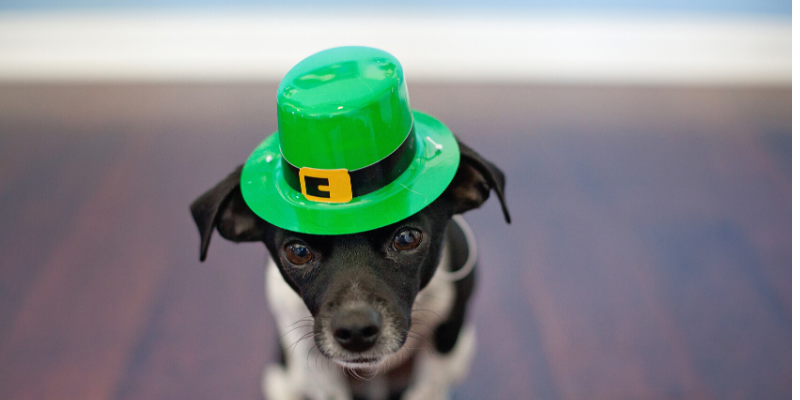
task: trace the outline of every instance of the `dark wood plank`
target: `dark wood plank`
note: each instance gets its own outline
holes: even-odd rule
[[[478,330],[480,345],[469,379],[455,391],[458,399],[788,398],[790,392],[791,306],[791,89],[630,88],[504,85],[410,85],[412,105],[438,117],[471,146],[506,170],[513,225],[505,226],[495,200],[467,217],[476,227],[482,251],[479,288],[470,314]],[[4,85],[0,91],[0,335],[0,399],[179,399],[260,398],[260,371],[275,355],[275,333],[263,299],[263,248],[259,245],[235,245],[214,237],[206,264],[197,262],[199,242],[187,205],[246,158],[259,139],[274,131],[275,83],[246,85]]]
[[[156,235],[140,237],[140,233],[157,223],[147,204],[138,202],[131,195],[141,186],[142,177],[135,175],[133,166],[142,155],[142,148],[134,144],[103,172],[100,185],[81,204],[57,244],[51,248],[42,250],[46,255],[46,262],[21,300],[20,308],[0,348],[0,386],[4,398],[30,399],[67,397],[72,398],[105,399],[113,392],[141,328],[146,325],[148,307],[160,282],[157,275],[167,267],[164,261],[166,246]],[[35,249],[36,243],[25,245],[22,249]],[[8,267],[16,269],[26,268],[23,264]],[[49,198],[55,207],[59,198]]]
[[[108,168],[115,152],[119,151],[119,140],[112,137],[100,137],[90,141],[74,137],[73,132],[34,132],[16,131],[12,128],[12,133],[3,135],[3,155],[0,169],[3,182],[0,186],[0,213],[5,229],[0,230],[0,254],[4,254],[3,261],[0,265],[0,321],[13,321],[19,309],[23,295],[45,267],[51,252],[69,233],[76,222],[76,215],[96,187],[104,168]],[[0,324],[0,344],[11,324]]]

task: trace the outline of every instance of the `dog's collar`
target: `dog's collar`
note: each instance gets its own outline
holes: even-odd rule
[[[449,271],[445,269],[443,265],[440,265],[436,275],[442,279],[452,282],[455,282],[465,278],[473,271],[477,263],[477,243],[473,232],[468,224],[461,215],[454,215],[453,219],[464,234],[467,241],[468,255],[466,262],[458,269],[454,271]],[[443,251],[445,255],[449,255],[449,244],[446,240]],[[449,257],[443,257],[442,261],[449,260]]]

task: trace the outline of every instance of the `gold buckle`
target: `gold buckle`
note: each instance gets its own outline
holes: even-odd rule
[[[316,202],[339,203],[345,203],[352,200],[352,189],[350,176],[347,169],[341,169],[327,170],[304,167],[299,169],[299,177],[302,193],[308,200]]]

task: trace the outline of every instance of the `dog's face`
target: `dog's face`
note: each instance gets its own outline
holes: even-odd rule
[[[509,220],[503,197],[504,178],[502,172],[461,143],[462,158],[456,176],[443,194],[423,210],[397,223],[370,231],[345,235],[309,235],[285,230],[270,224],[254,214],[244,202],[238,185],[241,168],[196,200],[190,207],[201,234],[201,261],[205,256],[211,234],[216,227],[223,237],[235,241],[261,241],[265,243],[285,280],[302,298],[314,318],[314,338],[316,346],[323,355],[345,366],[354,368],[378,364],[401,348],[406,341],[411,323],[412,306],[419,291],[427,285],[439,264],[447,223],[453,215],[479,206],[488,198],[491,188],[497,192],[507,220]]]
[[[302,234],[275,228],[267,235],[266,243],[284,278],[302,298],[314,318],[314,340],[321,353],[343,365],[353,367],[379,363],[402,347],[410,328],[412,306],[418,292],[431,278],[439,262],[445,229],[449,216],[438,204],[432,206],[398,223],[371,231],[347,235],[326,236]]]

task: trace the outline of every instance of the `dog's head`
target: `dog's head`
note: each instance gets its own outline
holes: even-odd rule
[[[504,199],[504,176],[500,170],[468,147],[460,143],[461,159],[456,175],[443,194],[423,210],[399,222],[370,231],[344,235],[312,235],[293,232],[271,225],[253,213],[244,201],[239,186],[241,167],[195,201],[190,208],[201,235],[201,261],[205,258],[211,236],[215,227],[223,237],[234,242],[261,241],[265,243],[286,282],[300,295],[314,318],[314,340],[321,353],[342,365],[356,367],[376,364],[400,349],[406,340],[411,322],[412,305],[418,293],[432,278],[440,259],[446,227],[452,216],[478,207],[489,197],[491,189],[496,191],[506,219],[510,222]]]

